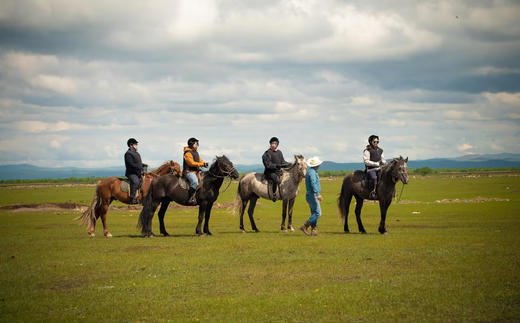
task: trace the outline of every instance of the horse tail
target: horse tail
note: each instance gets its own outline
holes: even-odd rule
[[[347,205],[347,196],[345,186],[345,181],[343,181],[341,190],[340,194],[338,198],[338,208],[342,219],[345,219],[347,215],[347,207],[348,209],[349,205]]]
[[[240,214],[242,213],[243,205],[243,201],[241,195],[241,181],[239,181],[237,193],[235,198],[234,203],[233,214],[235,215]]]
[[[92,224],[95,223],[96,219],[96,211],[100,205],[101,201],[99,197],[97,189],[96,188],[96,192],[90,206],[82,213],[83,214],[74,219],[81,222],[82,226],[83,225],[88,229],[90,229]]]
[[[137,227],[137,229],[141,229],[142,233],[152,228],[148,228],[149,219],[150,217],[149,215],[151,212],[153,201],[153,181],[149,189],[148,193],[143,202],[143,207],[139,216]]]

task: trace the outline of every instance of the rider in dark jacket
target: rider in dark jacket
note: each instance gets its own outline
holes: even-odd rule
[[[271,147],[263,153],[262,160],[265,168],[264,173],[266,179],[270,180],[273,184],[273,188],[272,190],[273,194],[272,199],[274,203],[276,200],[276,191],[278,186],[280,182],[280,178],[282,174],[282,168],[291,165],[285,161],[282,152],[278,149],[279,141],[277,137],[272,137],[269,142]]]
[[[127,176],[129,180],[130,186],[130,197],[132,200],[131,204],[137,204],[138,202],[135,197],[136,197],[136,192],[138,188],[139,184],[140,178],[143,172],[143,165],[140,154],[137,151],[138,142],[133,138],[131,138],[127,141],[128,149],[124,156],[126,169],[125,176]]]
[[[368,140],[369,143],[363,152],[363,160],[365,165],[369,180],[369,192],[370,190],[369,199],[377,199],[377,193],[376,189],[377,183],[377,174],[380,168],[378,168],[386,163],[386,161],[383,154],[383,150],[378,146],[379,141],[379,137],[376,135],[371,135]]]

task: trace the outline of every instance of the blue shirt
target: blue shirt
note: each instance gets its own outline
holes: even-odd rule
[[[314,168],[310,167],[308,167],[305,179],[306,185],[306,189],[308,194],[312,194],[319,195],[321,194],[321,187],[319,178],[318,173]]]

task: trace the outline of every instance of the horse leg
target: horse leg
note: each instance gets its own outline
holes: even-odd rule
[[[210,215],[213,203],[214,202],[209,202],[206,208],[205,213],[204,231],[203,232],[208,235],[212,235],[212,234],[209,230],[209,225]]]
[[[197,223],[196,230],[196,234],[200,236],[204,234],[203,233],[201,230],[202,221],[203,221],[205,213],[206,207],[206,202],[202,202],[199,206],[198,225]]]
[[[258,198],[256,197],[252,197],[254,198],[251,198],[248,210],[249,219],[250,219],[252,230],[254,230],[256,232],[260,232],[260,231],[257,227],[254,220],[253,215],[256,204]]]
[[[143,227],[143,236],[146,237],[151,238],[149,237],[154,237],[155,235],[152,231],[152,220],[156,210],[160,203],[160,201],[152,201],[152,203],[149,211],[149,215],[147,220],[146,227],[147,228]],[[143,209],[144,211],[144,206]]]
[[[385,223],[387,211],[390,205],[391,201],[391,199],[387,201],[385,200],[380,200],[379,204],[380,208],[381,215],[381,219],[378,230],[381,234],[387,234],[386,226]]]
[[[293,227],[292,226],[292,221],[293,207],[295,202],[295,198],[294,198],[288,201],[288,229],[292,232],[294,232],[295,231]]]
[[[170,202],[169,200],[164,200],[161,202],[161,206],[158,212],[158,217],[160,225],[160,233],[165,236],[169,236],[169,235],[165,228],[164,221],[164,217]]]
[[[240,212],[240,229],[242,233],[246,233],[243,222],[243,217],[248,201],[249,200],[242,200],[242,204]]]
[[[287,200],[283,200],[282,213],[282,218],[281,229],[283,232],[287,232],[287,230],[285,226],[285,222],[287,214],[287,208],[288,202]]]
[[[112,237],[112,235],[109,231],[107,226],[106,217],[107,212],[110,204],[110,202],[106,203],[108,202],[103,201],[99,208],[99,215],[101,218],[103,226],[104,236],[108,238]]]
[[[349,233],[348,218],[349,213],[350,205],[352,198],[352,194],[349,194],[345,199],[345,208],[344,231],[345,233]],[[356,199],[356,203],[357,205],[357,201]]]
[[[361,211],[363,204],[363,198],[356,196],[356,206],[355,210],[356,218],[358,226],[359,232],[363,234],[366,234],[366,231],[363,226],[361,219]]]

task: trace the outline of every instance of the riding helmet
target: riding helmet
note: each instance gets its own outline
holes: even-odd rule
[[[369,144],[371,144],[372,141],[377,138],[379,141],[379,137],[376,135],[371,135],[368,139]]]
[[[195,138],[191,137],[193,138],[189,138],[187,143],[190,148],[192,148],[194,144],[199,142],[199,140]]]
[[[129,140],[128,138],[127,145],[129,147],[134,144],[138,144],[137,140],[133,138],[130,138]]]
[[[279,143],[279,139],[276,137],[272,137],[269,141],[270,145],[272,142],[276,142]]]

